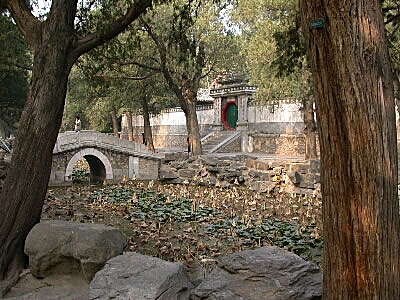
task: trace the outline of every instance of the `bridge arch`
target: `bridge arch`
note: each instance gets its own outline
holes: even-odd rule
[[[111,164],[109,160],[103,153],[96,149],[92,148],[86,148],[73,155],[73,156],[68,163],[65,173],[65,181],[72,181],[72,172],[77,161],[81,158],[85,158],[89,165],[91,174],[91,177],[98,181],[106,179],[107,180],[113,180],[113,172]]]

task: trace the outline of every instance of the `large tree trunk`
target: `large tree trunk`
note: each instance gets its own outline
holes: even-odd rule
[[[131,112],[126,112],[127,121],[128,129],[128,139],[129,141],[133,141],[133,129],[132,120],[132,116]]]
[[[142,98],[142,104],[144,123],[144,134],[147,148],[154,153],[155,151],[154,145],[153,142],[152,132],[150,124],[150,117],[149,113],[147,100],[145,95],[143,95]]]
[[[309,160],[317,158],[317,147],[316,138],[317,140],[316,133],[317,129],[315,119],[314,117],[313,100],[310,98],[303,100],[303,114],[304,124],[305,146],[305,159]]]
[[[400,299],[399,226],[399,202],[397,196],[397,159],[395,113],[391,67],[383,24],[383,18],[380,0],[337,0],[333,1],[313,0],[300,0],[300,9],[303,19],[303,31],[305,35],[312,65],[313,82],[318,118],[321,152],[321,163],[323,210],[324,258],[324,300],[335,299]],[[325,28],[310,29],[310,21],[316,18],[325,18]]]
[[[118,122],[117,114],[116,113],[114,107],[111,112],[112,121],[113,129],[114,136],[119,137]]]
[[[34,64],[30,88],[14,146],[11,164],[0,198],[0,297],[18,275],[25,261],[24,251],[24,241],[29,231],[40,219],[41,211],[51,170],[52,154],[62,119],[68,76],[72,66],[79,56],[111,39],[120,33],[152,5],[152,0],[137,0],[130,6],[125,14],[99,31],[81,37],[75,32],[74,25],[78,0],[52,0],[51,8],[46,20],[42,22],[33,16],[25,1],[13,0],[1,1],[1,7],[6,6],[21,31],[33,50],[34,56]]]
[[[71,66],[67,61],[66,54],[73,38],[67,39],[64,33],[62,39],[54,38],[61,34],[59,29],[48,26],[43,29],[43,38],[41,47],[35,51],[32,81],[25,107],[20,120],[20,124],[14,145],[12,159],[8,175],[5,181],[0,201],[0,280],[15,278],[18,274],[25,262],[24,247],[25,238],[30,230],[40,219],[43,202],[46,194],[49,177],[51,169],[53,148],[56,141],[62,118],[68,78]],[[5,288],[0,294],[5,292]]]
[[[187,100],[184,112],[185,112],[186,122],[188,132],[189,142],[190,147],[191,151],[194,156],[201,155],[202,153],[202,148],[201,144],[200,131],[197,118],[196,109],[196,102]]]

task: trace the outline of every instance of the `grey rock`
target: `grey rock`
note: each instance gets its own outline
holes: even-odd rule
[[[56,273],[71,273],[82,272],[84,277],[89,281],[93,278],[94,274],[104,265],[107,260],[122,253],[127,243],[126,237],[119,229],[100,224],[92,224],[78,223],[63,221],[45,221],[35,225],[28,235],[25,244],[25,252],[29,257],[29,264],[33,275],[40,278]]]
[[[161,165],[159,171],[159,179],[162,180],[167,180],[174,179],[178,177],[177,171],[176,169],[165,165]]]
[[[187,163],[184,161],[172,161],[168,164],[173,168],[178,169],[187,168]]]
[[[88,282],[83,277],[74,275],[54,275],[41,279],[37,279],[29,273],[22,275],[17,283],[5,297],[5,299],[12,300],[83,300],[88,299]]]
[[[292,172],[290,172],[289,171],[288,176],[294,185],[298,185],[302,180],[302,176],[296,171]]]
[[[132,252],[127,252],[108,261],[103,269],[96,274],[89,286],[89,300],[107,300],[111,299],[120,300],[183,300],[189,299],[189,290],[191,286],[188,279],[186,272],[182,263],[175,263],[164,261],[158,258],[147,256]]]
[[[320,160],[310,160],[310,169],[314,170],[319,173],[320,171]]]
[[[275,188],[276,187],[276,183],[272,182],[256,181],[255,181],[250,184],[250,189],[261,193],[268,193],[272,192]]]
[[[204,165],[213,166],[217,166],[218,160],[215,158],[204,156],[202,156],[200,160]]]
[[[198,170],[194,169],[189,168],[185,169],[180,169],[178,172],[179,177],[184,178],[193,179],[193,177],[197,174]]]
[[[213,167],[207,167],[207,171],[212,172],[214,172],[215,173],[220,171],[220,168],[212,166]]]
[[[260,300],[264,299],[273,300],[298,300],[321,299],[322,295],[322,274],[318,268],[313,264],[305,261],[298,256],[292,253],[281,249],[277,247],[265,247],[254,250],[248,250],[220,258],[217,266],[211,273],[208,278],[204,281],[191,292],[191,300],[234,300]]]

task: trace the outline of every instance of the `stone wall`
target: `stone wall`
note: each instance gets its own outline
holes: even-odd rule
[[[277,134],[249,133],[249,141],[252,152],[259,153],[276,154],[286,156],[304,156],[305,152],[305,140],[303,134]]]
[[[262,134],[289,135],[302,135],[304,127],[300,103],[293,103],[293,101],[282,101],[279,106],[259,106],[249,105],[247,109],[248,129],[250,133]],[[152,128],[154,146],[157,148],[186,148],[186,136],[187,136],[185,115],[181,109],[172,109],[155,116],[151,117],[150,121]],[[200,135],[204,136],[211,132],[213,128],[216,116],[213,108],[205,107],[208,109],[201,109],[197,111],[198,120],[200,128]],[[143,119],[141,115],[135,115],[132,117],[134,136],[134,140],[139,143],[142,143]],[[127,127],[127,117],[123,116],[121,124],[121,136],[124,140],[128,138]],[[252,147],[258,151],[268,153],[273,153],[270,146],[267,152],[257,145],[262,142],[258,142]],[[297,154],[293,151],[283,151],[284,155],[301,155],[301,151],[299,148]],[[294,141],[300,145],[301,141]],[[288,137],[282,137],[283,141]],[[274,153],[280,154],[280,151]]]
[[[165,181],[171,183],[209,185],[214,185],[218,187],[242,186],[263,193],[278,192],[276,191],[300,194],[319,195],[320,191],[320,174],[319,161],[291,160],[271,160],[261,159],[241,154],[223,157],[214,156],[201,156],[197,158],[191,158],[184,160],[166,162],[160,166],[159,177],[161,181]]]
[[[185,148],[187,144],[186,140],[187,136],[186,123],[185,115],[181,109],[172,109],[159,115],[151,117],[150,124],[152,128],[153,140],[154,146],[157,148]],[[198,121],[200,129],[200,136],[204,136],[212,131],[213,117],[213,109],[203,109],[197,111]],[[134,115],[132,118],[134,137],[134,141],[138,143],[142,143],[142,134],[144,131],[143,123],[144,123],[142,115]],[[126,115],[123,115],[121,123],[121,138],[128,139],[127,120]]]

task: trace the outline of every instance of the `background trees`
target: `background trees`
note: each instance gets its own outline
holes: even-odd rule
[[[187,118],[188,133],[194,146],[193,154],[201,154],[200,136],[195,109],[197,102],[197,91],[201,86],[206,87],[211,84],[218,73],[227,69],[238,69],[241,61],[237,54],[239,53],[238,38],[225,27],[222,22],[221,8],[212,2],[203,1],[201,7],[197,6],[186,8],[185,2],[179,1],[173,5],[168,3],[158,7],[139,22],[132,24],[128,30],[108,44],[98,48],[82,59],[81,65],[90,78],[103,78],[110,89],[115,87],[115,91],[121,90],[120,94],[114,93],[115,97],[123,98],[124,88],[130,81],[130,95],[123,101],[129,117],[129,113],[138,111],[134,104],[143,100],[139,92],[140,87],[147,86],[146,91],[147,98],[150,102],[148,106],[151,113],[156,113],[161,108],[167,108],[173,106],[181,106]],[[194,20],[188,20],[185,15],[175,16],[177,4],[180,10],[189,9],[191,14],[198,14]],[[152,131],[145,130],[146,136]],[[152,82],[152,84],[143,83],[139,81]],[[151,141],[149,135],[146,140]],[[159,96],[164,93],[164,97]]]
[[[32,63],[28,46],[19,32],[17,26],[13,24],[10,18],[5,15],[0,14],[0,113],[1,118],[8,126],[12,126],[18,121],[26,99],[26,95],[28,88],[29,73],[32,67],[31,66]]]
[[[304,129],[306,150],[305,159],[317,159],[316,132],[316,124],[314,116],[313,101],[311,94],[311,74],[309,68],[309,63],[307,59],[303,40],[300,34],[300,25],[296,1],[267,0],[259,1],[251,0],[249,1],[239,1],[236,9],[232,11],[232,21],[236,24],[242,44],[241,48],[242,54],[245,58],[250,77],[250,83],[256,85],[255,101],[264,105],[280,105],[281,100],[301,101],[305,125]]]

